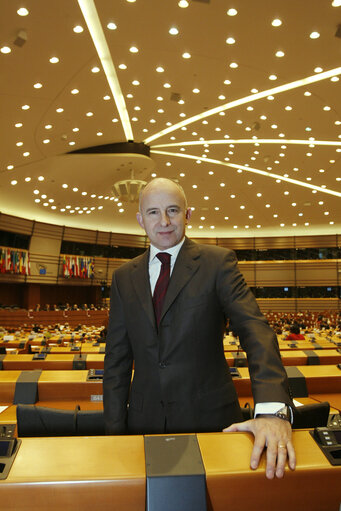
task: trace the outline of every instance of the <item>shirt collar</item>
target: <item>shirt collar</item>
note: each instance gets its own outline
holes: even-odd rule
[[[174,263],[183,244],[185,240],[185,236],[178,244],[170,248],[163,250],[161,250],[157,248],[151,244],[150,249],[149,264],[154,262],[155,257],[157,261],[156,254],[163,252],[169,253],[172,257],[171,262]]]

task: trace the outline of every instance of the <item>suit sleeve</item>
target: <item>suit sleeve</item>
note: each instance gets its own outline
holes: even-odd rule
[[[125,434],[127,431],[126,427],[127,417],[127,405],[132,374],[133,356],[125,324],[125,319],[124,310],[122,302],[114,273],[112,281],[111,291],[110,308],[108,331],[106,341],[106,351],[104,365],[103,392],[103,396],[105,427],[107,434]]]
[[[225,315],[229,318],[232,329],[239,337],[242,348],[247,354],[249,370],[252,386],[252,391],[255,403],[277,401],[292,405],[286,373],[282,363],[276,335],[261,312],[255,299],[238,268],[236,256],[233,251],[227,251],[217,282],[218,293],[222,302]]]

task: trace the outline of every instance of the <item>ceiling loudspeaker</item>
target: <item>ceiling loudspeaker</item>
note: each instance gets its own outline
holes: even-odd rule
[[[24,30],[20,30],[17,34],[16,38],[13,43],[19,47],[21,47],[26,43],[27,39],[27,32]]]

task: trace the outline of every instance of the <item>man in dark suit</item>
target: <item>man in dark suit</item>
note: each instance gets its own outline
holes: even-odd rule
[[[185,227],[191,215],[183,189],[169,179],[155,179],[146,186],[141,195],[137,220],[148,236],[152,246],[145,253],[120,267],[113,275],[111,291],[111,306],[107,338],[103,387],[106,430],[108,434],[138,434],[225,431],[250,431],[256,436],[250,466],[256,469],[263,449],[267,445],[267,477],[282,477],[287,456],[291,468],[295,468],[295,455],[291,440],[290,412],[288,408],[292,403],[289,394],[286,374],[282,365],[275,335],[260,312],[255,300],[238,269],[234,252],[214,246],[196,244],[185,237]],[[243,423],[235,389],[225,360],[222,341],[227,318],[229,318],[234,332],[238,334],[243,348],[247,353],[257,418]],[[161,306],[160,317],[152,305],[164,270],[164,258],[159,259],[160,252],[168,253],[170,280],[166,284],[164,301]],[[134,365],[134,378],[131,384],[133,361]]]

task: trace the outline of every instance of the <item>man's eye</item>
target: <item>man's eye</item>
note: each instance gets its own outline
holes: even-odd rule
[[[171,208],[168,210],[168,214],[173,215],[177,214],[179,210],[177,209],[179,208]]]
[[[147,213],[150,215],[154,215],[158,213],[158,211],[156,210],[151,210]]]

